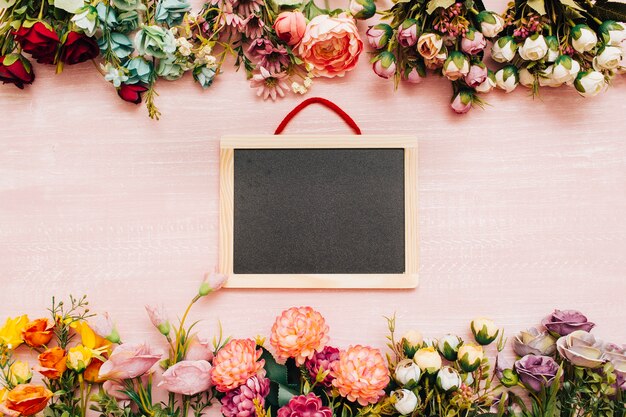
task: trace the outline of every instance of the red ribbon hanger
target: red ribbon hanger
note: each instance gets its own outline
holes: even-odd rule
[[[290,112],[284,118],[273,134],[278,135],[282,133],[288,124],[301,110],[310,105],[315,103],[323,105],[332,110],[343,119],[346,124],[351,127],[355,134],[360,135],[362,134],[360,129],[354,120],[344,111],[334,103],[326,99],[319,97],[312,97],[307,99],[298,105]]]

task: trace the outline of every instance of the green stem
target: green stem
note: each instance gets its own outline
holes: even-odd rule
[[[40,20],[43,18],[44,8],[46,0],[42,0],[41,2],[40,11],[38,17],[39,21]]]

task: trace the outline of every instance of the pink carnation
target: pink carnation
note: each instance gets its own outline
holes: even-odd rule
[[[359,345],[349,347],[346,351],[341,351],[339,360],[334,363],[332,373],[335,378],[332,383],[338,390],[341,396],[345,397],[351,401],[357,401],[360,405],[364,406],[375,403],[385,394],[384,390],[390,381],[389,371],[382,354],[379,350]]]
[[[276,320],[271,331],[270,343],[275,350],[279,359],[284,360],[288,358],[294,358],[298,365],[303,365],[306,359],[311,359],[315,353],[321,351],[329,340],[327,334],[329,330],[322,315],[310,307],[293,307],[283,312]]]

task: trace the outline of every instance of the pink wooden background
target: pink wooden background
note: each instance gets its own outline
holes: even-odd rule
[[[403,86],[395,95],[391,84],[374,76],[364,54],[357,70],[342,79],[317,81],[310,93],[332,99],[354,117],[366,134],[415,134],[419,140],[421,287],[409,291],[225,290],[200,303],[191,314],[205,335],[215,330],[218,318],[227,333],[236,336],[268,334],[275,315],[291,305],[312,305],[326,315],[334,344],[367,343],[383,348],[386,323],[382,316],[397,312],[400,332],[414,327],[433,337],[452,331],[466,334],[467,323],[476,315],[491,316],[511,334],[536,323],[554,308],[578,308],[599,324],[595,332],[605,339],[626,342],[626,117],[626,79],[622,75],[605,95],[585,100],[568,88],[545,91],[541,100],[532,100],[523,87],[509,95],[497,91],[486,97],[492,106],[458,117],[448,109],[449,83],[434,76],[419,86]],[[195,292],[204,271],[211,270],[217,259],[218,203],[218,144],[222,134],[270,134],[285,114],[303,98],[295,95],[275,103],[258,100],[242,75],[229,69],[204,93],[188,76],[183,81],[159,83],[158,103],[164,115],[160,122],[149,121],[143,108],[124,103],[89,63],[54,76],[53,69],[36,66],[37,82],[22,92],[10,86],[0,86],[0,315],[43,314],[51,296],[88,293],[95,311],[109,311],[117,321],[125,341],[158,340],[142,308],[145,303],[164,302],[175,316]],[[323,108],[309,108],[287,130],[291,133],[344,133],[349,130]],[[491,0],[486,5],[500,11],[506,2]]]

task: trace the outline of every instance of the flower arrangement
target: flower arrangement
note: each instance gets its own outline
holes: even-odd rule
[[[22,88],[35,81],[35,72],[28,55],[41,64],[55,65],[58,73],[66,66],[92,60],[106,81],[110,82],[122,100],[137,104],[145,101],[150,117],[158,119],[161,114],[155,104],[157,79],[178,80],[188,71],[202,88],[210,87],[227,58],[234,57],[236,68],[243,67],[253,89],[265,99],[283,97],[289,90],[303,95],[310,88],[313,78],[342,76],[355,67],[363,47],[353,16],[344,11],[320,8],[311,0],[300,3],[288,0],[209,0],[197,14],[192,11],[188,0],[95,0],[88,2],[81,0],[0,0],[0,81]]]
[[[123,342],[109,314],[91,314],[86,298],[71,298],[67,304],[53,300],[50,317],[31,320],[26,316],[9,318],[0,329],[0,413],[7,416],[85,416],[89,408],[102,417],[201,417],[212,407],[226,417],[363,417],[367,416],[524,417],[624,417],[626,413],[626,346],[600,342],[590,332],[594,326],[581,312],[556,310],[542,321],[542,326],[519,333],[511,343],[518,360],[510,364],[502,353],[507,345],[503,331],[491,320],[479,317],[470,323],[471,338],[449,334],[436,339],[426,338],[413,329],[397,339],[395,318],[389,319],[388,354],[376,348],[357,344],[343,348],[332,346],[325,318],[311,307],[292,307],[282,312],[271,327],[268,345],[263,337],[240,339],[223,338],[221,327],[211,342],[194,332],[195,323],[186,324],[192,306],[225,285],[225,275],[207,274],[176,326],[163,307],[145,306],[151,322],[164,339],[162,349],[133,342]],[[17,349],[25,350],[24,346],[37,356],[37,366],[13,358]],[[157,388],[168,394],[162,402],[152,399]],[[41,374],[41,383],[32,382],[34,372]]]

